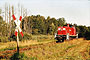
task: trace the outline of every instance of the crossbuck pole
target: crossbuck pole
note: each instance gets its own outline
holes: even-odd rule
[[[19,40],[18,31],[17,34],[17,53],[19,53]]]
[[[21,19],[22,21],[22,16],[20,16],[19,20],[16,20],[16,18],[13,14],[12,17],[13,17],[15,24],[16,22],[17,27],[16,25],[15,34],[16,37],[17,35],[17,53],[19,53],[19,41],[18,32],[19,30],[21,35],[23,38],[23,34],[22,31],[20,27]]]

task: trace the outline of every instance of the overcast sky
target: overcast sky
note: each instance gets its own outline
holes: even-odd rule
[[[52,17],[59,18],[64,17],[65,18],[67,23],[73,23],[74,24],[75,23],[79,25],[83,25],[90,26],[90,0],[0,0],[0,8],[1,8],[5,7],[5,3],[12,5],[18,6],[17,5],[19,2],[24,7],[28,9],[28,11],[30,11],[29,15],[30,14],[31,15],[35,15],[39,14],[43,16],[45,16],[45,19],[48,15],[49,16],[52,18]]]

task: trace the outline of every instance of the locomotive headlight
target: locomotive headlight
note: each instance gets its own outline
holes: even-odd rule
[[[61,28],[58,28],[58,30],[61,30]]]
[[[71,30],[72,29],[68,30],[71,31]]]
[[[64,27],[63,30],[66,30]]]

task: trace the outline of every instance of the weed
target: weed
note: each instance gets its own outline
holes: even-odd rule
[[[88,54],[90,55],[90,46],[88,46],[87,49]]]
[[[23,53],[14,53],[16,54],[12,55],[10,59],[13,60],[29,60],[29,58]]]
[[[68,56],[64,59],[71,60],[75,60],[72,56]]]
[[[37,57],[30,57],[30,59],[28,60],[37,60]]]
[[[68,46],[65,50],[69,50],[67,49],[77,46],[75,45],[70,45],[72,46]]]

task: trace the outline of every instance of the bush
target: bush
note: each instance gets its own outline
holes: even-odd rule
[[[15,35],[11,35],[9,39],[9,41],[16,41],[16,36]]]
[[[37,58],[35,57],[29,57],[31,58],[27,57],[24,53],[15,53],[15,54],[11,56],[10,60],[37,60]]]
[[[32,35],[27,33],[22,33],[24,34],[23,38],[19,32],[19,39],[20,41],[25,40],[31,40],[32,39]]]
[[[18,33],[19,37],[19,41],[25,40],[29,40],[32,39],[32,35],[30,34],[24,33],[24,34],[23,38],[20,33]],[[16,41],[17,37],[15,35],[11,35],[9,39],[11,41]]]
[[[38,34],[38,29],[33,29],[32,33],[33,31],[33,34]]]
[[[90,40],[90,32],[86,32],[85,34],[85,38],[88,40]]]
[[[3,43],[8,42],[8,37],[3,37],[5,36],[1,37],[0,35],[0,42],[5,42]]]
[[[32,39],[32,35],[30,34],[24,33],[23,40],[31,40]]]
[[[16,53],[13,55],[12,56],[10,59],[13,60],[29,60],[29,58],[23,53]]]

